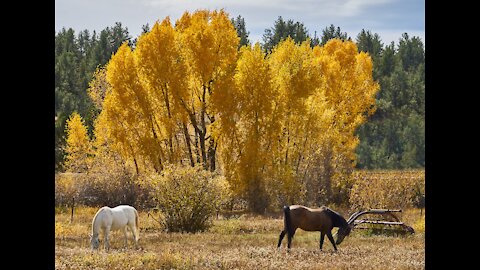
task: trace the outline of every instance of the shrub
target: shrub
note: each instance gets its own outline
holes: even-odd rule
[[[122,204],[134,205],[138,209],[142,209],[154,206],[148,187],[139,185],[136,174],[126,166],[119,164],[106,162],[93,167],[88,173],[60,173],[55,176],[55,205],[60,206],[71,205],[73,197],[75,200],[75,205],[80,204],[88,206],[108,206],[113,207]]]
[[[77,196],[77,190],[78,188],[75,181],[75,176],[78,174],[70,173],[59,173],[55,175],[55,206],[67,206],[71,205],[73,198]]]
[[[200,166],[193,167],[187,166],[173,166],[168,166],[163,170],[161,175],[151,175],[149,180],[153,185],[154,189],[153,196],[164,216],[163,220],[165,228],[170,232],[196,232],[206,230],[211,224],[210,218],[224,205],[230,200],[230,196],[228,183],[223,176],[205,170]]]
[[[351,208],[356,210],[370,208],[398,208],[417,207],[422,205],[421,203],[425,195],[425,172],[422,170],[412,170],[410,171],[358,171],[354,172],[353,177],[355,182],[350,194],[350,198]]]

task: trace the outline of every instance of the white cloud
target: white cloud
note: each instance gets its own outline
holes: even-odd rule
[[[174,1],[164,0],[141,0],[136,2],[146,7],[157,9],[163,13],[169,12],[178,16],[185,11],[192,12],[197,9],[215,9],[226,8],[227,11],[236,12],[240,11],[245,14],[256,11],[260,11],[264,14],[268,14],[274,12],[279,15],[279,11],[284,14],[295,13],[302,13],[309,16],[336,17],[349,17],[356,16],[363,13],[369,7],[385,5],[396,0],[279,0],[275,1],[267,0],[243,0],[239,1],[231,0],[219,0],[215,1],[205,0],[178,0]]]
[[[344,1],[336,1],[337,5],[335,8],[339,12],[338,16],[339,15],[346,17],[351,17],[356,16],[362,13],[366,8],[374,6],[379,6],[387,4],[393,1],[394,0],[346,0]]]
[[[120,22],[128,28],[132,37],[136,37],[141,31],[141,26],[148,23],[150,26],[158,20],[162,20],[168,15],[174,23],[186,11],[192,12],[198,9],[217,9],[224,8],[232,17],[240,15],[245,19],[247,31],[250,31],[250,38],[252,42],[261,41],[265,29],[271,28],[279,16],[304,23],[312,36],[315,30],[319,36],[322,30],[331,24],[338,26],[354,39],[362,28],[379,34],[384,41],[391,40],[397,42],[403,32],[412,33],[411,35],[424,36],[424,1],[414,0],[276,0],[219,0],[215,1],[199,0],[86,0],[79,1],[66,0],[55,0],[56,29],[60,30],[62,26],[74,28],[76,32],[86,29],[99,31],[108,26],[113,26],[115,22]],[[413,34],[415,32],[423,35]]]

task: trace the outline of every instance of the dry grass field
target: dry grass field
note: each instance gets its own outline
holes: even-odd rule
[[[140,212],[140,233],[139,248],[135,249],[130,241],[127,250],[123,249],[123,234],[116,232],[112,234],[110,251],[103,251],[103,242],[99,251],[91,251],[89,243],[89,235],[91,231],[91,221],[97,209],[84,207],[75,209],[74,222],[70,223],[70,211],[56,209],[55,222],[55,269],[234,269],[410,269],[425,269],[425,211],[421,214],[419,209],[405,210],[400,219],[415,229],[416,234],[403,236],[396,235],[372,234],[365,230],[355,230],[338,246],[339,250],[335,253],[331,244],[326,238],[322,252],[319,248],[319,233],[298,230],[292,243],[291,253],[286,253],[286,237],[279,251],[276,247],[279,234],[283,226],[282,218],[256,217],[245,215],[236,218],[214,220],[213,226],[206,232],[193,234],[167,233],[145,212]]]

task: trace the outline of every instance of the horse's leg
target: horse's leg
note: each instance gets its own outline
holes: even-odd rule
[[[130,230],[131,230],[134,241],[135,248],[137,248],[138,237],[137,233],[136,226],[132,225],[131,227],[130,225]]]
[[[288,239],[288,250],[290,250],[291,246],[292,239],[295,233],[296,229],[297,228],[293,228],[292,230],[292,234],[288,233],[287,235]]]
[[[284,231],[283,229],[280,235],[277,247],[278,249],[281,245],[281,243],[286,233],[285,229]]]
[[[107,227],[104,232],[104,249],[108,251],[109,249],[109,237],[110,227]]]
[[[336,252],[337,250],[337,248],[333,237],[331,233],[331,231],[327,231],[327,236],[330,241],[332,244],[335,250]]]
[[[322,231],[320,234],[320,249],[321,251],[323,246],[325,233]]]
[[[124,236],[124,245],[125,249],[127,248],[128,244],[127,230],[127,226],[125,226],[123,230]]]
[[[109,251],[109,237],[106,233],[105,235],[104,240],[104,250]]]

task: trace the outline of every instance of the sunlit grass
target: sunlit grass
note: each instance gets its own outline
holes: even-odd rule
[[[380,235],[368,236],[356,230],[338,246],[339,250],[334,252],[331,243],[325,238],[323,251],[319,251],[319,233],[298,230],[294,238],[291,251],[287,253],[285,247],[287,242],[285,237],[280,250],[276,248],[279,234],[283,226],[283,220],[279,218],[253,217],[242,216],[236,219],[221,219],[213,221],[213,226],[206,232],[193,234],[165,233],[159,224],[144,212],[140,212],[140,222],[141,230],[138,250],[133,247],[130,237],[128,249],[123,249],[123,235],[118,232],[111,234],[111,249],[108,253],[102,249],[94,252],[90,249],[89,240],[92,219],[97,209],[89,208],[75,208],[74,221],[70,223],[70,211],[59,211],[55,218],[55,269],[250,269],[425,269],[424,210],[421,217],[419,210],[408,210],[403,213],[401,219],[417,231],[415,235],[397,236],[388,236]]]

